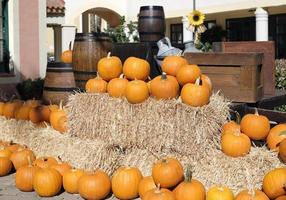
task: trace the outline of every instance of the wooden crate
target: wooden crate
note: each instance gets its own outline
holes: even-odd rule
[[[222,93],[233,102],[241,102],[254,103],[260,100],[263,96],[263,90],[262,65],[263,53],[186,53],[185,57],[190,63],[199,65],[203,73],[207,75],[211,78],[214,88],[214,90],[221,90]]]

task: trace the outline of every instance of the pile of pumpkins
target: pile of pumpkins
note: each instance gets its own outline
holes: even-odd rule
[[[66,109],[64,109],[62,105],[42,105],[40,101],[36,100],[20,101],[22,100],[14,100],[9,102],[3,103],[5,102],[0,102],[0,116],[4,116],[6,119],[29,120],[35,124],[41,126],[46,124],[44,123],[50,123],[53,128],[58,131],[62,133],[66,132],[67,128],[67,113]]]
[[[252,191],[244,190],[238,193],[235,198],[232,191],[228,188],[220,185],[211,187],[207,192],[204,186],[200,181],[193,178],[191,171],[187,170],[184,176],[184,170],[180,162],[176,158],[168,157],[170,158],[159,159],[152,166],[151,176],[143,177],[139,169],[135,167],[121,167],[116,170],[110,178],[104,171],[99,169],[92,171],[86,171],[74,168],[69,164],[53,157],[46,157],[36,158],[32,150],[18,144],[4,142],[0,142],[0,176],[6,176],[14,170],[16,171],[15,184],[18,189],[24,192],[28,192],[35,191],[40,197],[51,197],[59,194],[63,187],[66,192],[73,194],[80,194],[84,199],[95,200],[105,199],[112,193],[117,199],[133,199],[139,197],[144,200],[235,200],[267,200],[272,199],[281,200],[285,200],[286,191],[284,189],[286,182],[286,168],[277,168],[267,173],[263,181],[263,190],[256,190]]]
[[[163,72],[162,75],[158,76],[151,80],[148,80],[150,72],[150,64],[145,60],[134,57],[130,57],[126,59],[123,65],[121,61],[118,57],[110,55],[110,52],[107,57],[103,58],[99,61],[97,66],[98,74],[96,78],[88,80],[86,84],[86,91],[89,93],[107,93],[112,97],[116,98],[125,97],[132,104],[136,104],[144,102],[150,95],[159,100],[172,99],[181,96],[182,102],[191,106],[198,107],[208,104],[212,89],[212,84],[210,79],[205,75],[203,75],[199,67],[195,65],[188,64],[187,60],[180,56],[168,56],[163,60],[162,67]]]
[[[236,113],[236,121],[230,121],[223,125],[222,129],[221,142],[221,148],[224,153],[229,156],[234,157],[239,157],[244,156],[250,152],[251,146],[251,140],[256,141],[265,141],[268,147],[271,151],[275,151],[279,153],[280,158],[286,163],[286,124],[279,124],[271,128],[270,124],[270,120],[266,116],[258,114],[258,109],[255,109],[255,113],[245,115],[240,121],[240,117],[238,113]]]

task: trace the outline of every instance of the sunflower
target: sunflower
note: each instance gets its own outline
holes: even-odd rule
[[[204,23],[205,15],[201,12],[197,10],[194,10],[194,11],[190,13],[188,17],[190,25],[192,26],[196,26],[194,27],[202,25]]]

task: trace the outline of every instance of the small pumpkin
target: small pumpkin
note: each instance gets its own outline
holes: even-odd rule
[[[53,157],[39,157],[41,158],[37,158],[33,163],[34,166],[37,166],[41,168],[47,168],[53,166],[51,165],[55,165],[58,164],[57,160]]]
[[[32,108],[32,106],[24,103],[22,106],[15,111],[15,118],[18,120],[29,120],[29,114]]]
[[[51,111],[49,106],[45,105],[41,106],[41,111],[40,111],[43,122],[44,121],[48,123],[50,123],[50,119],[49,121],[50,117]]]
[[[100,170],[96,170],[95,172],[91,173],[86,173],[79,178],[78,183],[78,191],[81,196],[86,199],[95,200],[104,199],[107,197],[111,190],[111,184],[109,176],[104,172]]]
[[[141,80],[134,80],[129,82],[128,83],[126,87],[125,94],[125,95],[129,103],[136,104],[144,102],[149,96],[149,90],[147,85],[148,84]]]
[[[195,179],[192,179],[192,174],[189,169],[188,171],[187,169],[185,181],[181,182],[175,189],[173,192],[174,192],[176,199],[185,200],[205,200],[206,194],[205,188],[203,184],[199,181]]]
[[[176,76],[180,68],[188,64],[187,60],[184,58],[180,56],[168,56],[166,57],[165,57],[162,63],[162,68],[163,72],[167,73],[169,75]]]
[[[39,100],[32,99],[28,100],[23,104],[31,106],[33,109],[33,107],[37,107],[37,106],[41,105],[41,101]]]
[[[88,80],[85,87],[87,93],[106,93],[107,87],[107,82],[100,77],[98,75],[96,78]]]
[[[151,94],[157,99],[167,99],[176,98],[178,95],[179,89],[179,85],[175,77],[168,75],[164,72],[163,72],[161,76],[158,76],[152,80],[150,84]]]
[[[211,92],[213,88],[211,79],[206,75],[203,74],[201,75],[202,85],[204,85],[208,87]]]
[[[139,183],[138,188],[138,190],[140,198],[143,198],[144,194],[145,194],[149,191],[156,188],[155,182],[154,181],[152,177],[153,176],[149,176],[147,177],[143,177]]]
[[[235,110],[236,117],[235,121],[230,121],[226,123],[222,126],[222,133],[226,132],[224,131],[228,131],[235,132],[240,131],[240,123],[241,119],[240,114],[236,111]]]
[[[181,91],[181,96],[182,102],[191,106],[195,107],[199,107],[205,105],[209,103],[211,93],[210,92],[209,88],[201,83],[201,79],[199,78],[198,78],[195,83],[196,84],[190,83],[184,85]]]
[[[112,184],[112,189],[113,193],[117,198],[122,199],[133,199],[137,197],[138,197],[138,187],[141,180],[143,178],[141,173],[140,170],[134,167],[119,167],[121,168],[117,169],[113,175],[111,182]]]
[[[123,66],[123,73],[126,77],[127,79],[132,80],[141,80],[145,81],[148,77],[150,73],[150,64],[146,60],[134,57],[130,57],[126,59]]]
[[[70,41],[69,48],[69,49],[65,51],[61,54],[61,61],[64,63],[68,64],[72,63],[72,57],[73,51],[71,49],[71,43]]]
[[[0,102],[0,116],[3,116],[3,114],[5,103],[4,102]]]
[[[62,161],[60,157],[58,157],[60,161],[59,163],[58,161],[58,163],[51,166],[51,168],[56,169],[63,177],[64,173],[65,173],[71,169],[72,169],[72,167],[69,163],[65,162]]]
[[[65,133],[67,132],[67,128],[68,118],[65,116],[63,116],[59,118],[56,126],[57,127],[53,128],[61,133]]]
[[[78,169],[70,169],[70,170],[63,174],[63,186],[66,192],[73,194],[77,194],[78,192],[78,181],[84,174],[84,172],[82,170]]]
[[[266,138],[270,130],[270,124],[269,120],[266,116],[260,115],[259,116],[258,111],[259,110],[255,109],[255,114],[248,114],[243,117],[240,124],[241,128],[241,130],[244,134],[248,135],[251,139],[256,140],[261,140]]]
[[[200,68],[196,65],[183,65],[178,71],[176,75],[176,77],[180,85],[182,86],[188,83],[195,83],[196,79],[200,77],[202,73],[201,72]]]
[[[103,80],[108,81],[109,81],[115,78],[118,78],[122,72],[122,64],[121,59],[115,56],[111,56],[111,55],[110,51],[107,56],[108,57],[102,58],[100,59],[98,63],[98,67],[97,67],[99,75]]]
[[[283,139],[279,146],[279,155],[283,162],[286,163],[286,139]]]
[[[286,200],[286,195],[282,195],[284,196],[281,196],[275,199],[276,200]]]
[[[0,157],[5,157],[10,158],[12,154],[12,152],[8,149],[4,147],[0,147]]]
[[[8,175],[11,172],[13,165],[11,161],[8,157],[0,157],[0,177]]]
[[[263,183],[263,190],[266,195],[271,199],[274,199],[278,197],[286,194],[285,188],[286,182],[286,169],[284,168],[277,168],[275,169],[270,171],[264,176]]]
[[[34,189],[39,196],[44,197],[51,197],[56,195],[60,192],[62,185],[62,177],[58,171],[54,169],[50,168],[43,168],[36,170],[36,171],[34,175],[33,182]]]
[[[62,102],[59,107],[59,109],[56,109],[51,112],[50,117],[50,123],[52,127],[56,130],[61,130],[62,127],[59,127],[63,125],[60,122],[59,124],[59,119],[63,117],[67,117],[67,113],[65,109],[64,107],[63,109]],[[61,119],[62,122],[66,119]]]
[[[267,144],[269,148],[269,149],[277,151],[279,150],[279,146],[282,141],[282,140],[286,138],[286,124],[279,124],[275,126],[269,131],[269,133],[267,137]]]
[[[225,187],[215,186],[211,188],[207,193],[207,195],[206,200],[234,200],[234,195],[232,191],[229,188]]]
[[[29,158],[32,163],[35,159],[35,156],[33,152],[31,150],[27,149],[25,149],[19,148],[16,152],[12,153],[11,157],[10,158],[16,170],[23,166],[28,165],[29,165]]]
[[[235,198],[235,200],[269,200],[269,199],[265,193],[259,190],[255,190],[253,194],[252,193],[252,192],[248,190],[244,190],[240,192],[239,192]]]
[[[36,124],[40,123],[40,122],[44,121],[42,114],[42,106],[36,106],[38,107],[31,108],[30,112],[29,113],[29,117],[30,121]]]
[[[5,147],[13,153],[17,151],[19,150],[17,149],[24,148],[22,145],[17,144],[12,141],[6,146],[8,147]]]
[[[107,87],[107,91],[110,96],[113,97],[117,98],[125,96],[125,92],[127,84],[128,84],[128,80],[124,78],[115,78],[113,79],[108,83]]]
[[[143,196],[142,200],[176,200],[174,193],[167,189],[163,188],[160,188],[158,185],[158,187],[149,191]]]
[[[184,180],[184,173],[183,168],[180,162],[175,158],[165,158],[163,159],[158,161],[153,165],[152,170],[152,176],[156,185],[161,184],[159,185],[163,188],[170,188],[175,186]]]
[[[246,135],[240,132],[240,130],[233,131],[227,130],[222,134],[221,141],[221,146],[223,153],[229,156],[234,157],[239,157],[248,154],[251,148],[251,142],[250,138]]]
[[[8,102],[4,105],[3,110],[3,116],[4,116],[8,119],[15,118],[15,112],[22,106],[22,102],[20,101],[16,101],[12,102]]]

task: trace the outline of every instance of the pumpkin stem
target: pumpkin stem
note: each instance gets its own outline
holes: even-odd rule
[[[72,42],[73,41],[70,41],[69,46],[69,50],[71,50]]]
[[[111,56],[111,52],[108,52],[107,57],[108,58],[112,57]]]
[[[63,111],[63,101],[61,99],[59,107],[61,111],[62,109]]]
[[[190,169],[188,168],[186,171],[185,175],[185,179],[187,182],[191,182],[192,178],[192,173]]]
[[[202,82],[200,77],[198,77],[195,82],[196,85],[202,85]]]
[[[58,158],[61,163],[62,161],[62,159],[59,155]]]
[[[286,135],[286,131],[281,131],[279,134],[279,136],[281,136]]]
[[[162,71],[161,80],[167,80],[167,75],[164,71],[163,73]]]
[[[28,165],[31,166],[32,164],[30,156],[27,157],[28,163]]]
[[[156,186],[156,191],[159,192],[161,187],[160,183],[159,182]]]
[[[254,107],[255,113],[254,114],[258,116],[259,116],[258,110],[259,109],[255,107],[255,109]]]

